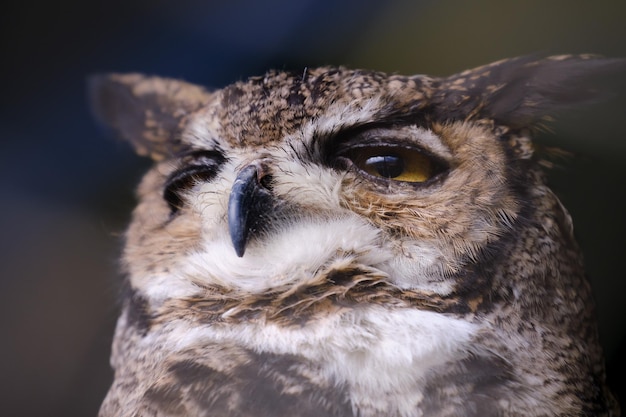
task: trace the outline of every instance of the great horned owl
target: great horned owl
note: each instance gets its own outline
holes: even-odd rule
[[[394,75],[341,68],[306,69],[300,73],[272,72],[212,92],[182,81],[132,74],[97,75],[90,83],[96,116],[156,162],[139,187],[139,203],[126,236],[123,264],[127,277],[127,288],[111,354],[115,377],[99,416],[303,416],[616,416],[618,408],[607,389],[591,299],[569,215],[546,184],[529,135],[555,111],[595,95],[586,80],[624,67],[623,61],[586,56],[559,56],[540,59],[527,57],[505,60],[445,78]]]

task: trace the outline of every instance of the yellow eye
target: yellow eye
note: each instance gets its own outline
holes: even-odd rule
[[[427,156],[417,150],[398,147],[380,146],[376,147],[358,147],[354,148],[347,153],[348,158],[360,169],[370,175],[383,178],[415,183],[424,182],[436,174],[435,169],[435,163]]]

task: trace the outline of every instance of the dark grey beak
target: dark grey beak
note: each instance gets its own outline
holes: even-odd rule
[[[260,181],[262,177],[259,173],[259,165],[249,165],[241,170],[234,182],[229,199],[228,210],[228,223],[230,236],[236,252],[239,257],[243,256],[250,237],[251,235],[262,227],[262,220],[267,217],[266,214],[271,209],[272,195],[269,190],[262,185]]]

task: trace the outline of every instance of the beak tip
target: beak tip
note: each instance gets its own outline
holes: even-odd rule
[[[245,246],[241,245],[242,246],[235,246],[235,251],[237,255],[239,258],[243,257],[243,256],[245,252]]]
[[[240,225],[235,222],[229,222],[229,229],[231,241],[238,257],[242,257],[245,253],[248,233],[246,227]]]

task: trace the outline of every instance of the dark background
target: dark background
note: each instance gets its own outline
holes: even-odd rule
[[[504,2],[498,0],[382,1],[371,0],[177,1],[37,1],[4,4],[0,17],[0,76],[0,371],[0,416],[94,416],[112,378],[107,357],[117,311],[116,302],[119,280],[116,261],[121,237],[134,202],[133,189],[149,162],[134,156],[127,144],[106,138],[93,123],[86,105],[84,85],[87,74],[105,71],[135,71],[181,78],[215,88],[274,67],[293,69],[330,64],[412,74],[446,75],[502,58],[531,53],[595,53],[626,58],[626,1],[577,1],[573,0]],[[624,369],[626,316],[624,260],[626,130],[626,89],[620,76],[615,82],[616,96],[606,103],[567,113],[540,142],[573,150],[575,157],[563,161],[550,173],[555,189],[572,214],[597,299],[601,334],[608,360],[610,383],[622,400],[626,399]]]

